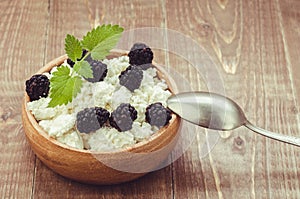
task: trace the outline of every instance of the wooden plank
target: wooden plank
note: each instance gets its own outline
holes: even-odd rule
[[[50,20],[47,35],[47,39],[46,62],[64,53],[64,38],[67,33],[72,33],[80,37],[94,25],[106,23],[119,24],[127,30],[138,27],[149,26],[155,26],[161,23],[163,17],[161,13],[162,6],[161,2],[144,0],[128,1],[117,0],[109,1],[81,1],[74,3],[70,1],[63,2],[55,0],[50,0],[49,12]],[[172,178],[171,167],[166,168],[149,174],[136,181],[119,185],[109,186],[93,186],[81,184],[62,177],[53,172],[46,167],[38,160],[36,167],[36,175],[34,191],[34,198],[49,198],[53,197],[60,198],[148,198],[172,198]],[[164,64],[164,52],[160,50],[155,50],[155,59],[162,60],[161,64]],[[135,38],[134,34],[130,37]],[[73,13],[81,13],[76,15]]]
[[[241,30],[238,25],[242,21],[239,11],[241,8],[240,2],[232,2],[227,4],[225,10],[215,3],[211,1],[195,1],[191,2],[177,1],[167,1],[167,20],[168,27],[179,31],[193,38],[209,52],[217,66],[212,66],[217,68],[221,73],[226,90],[226,94],[234,98],[239,98],[245,94],[242,92],[228,91],[228,85],[234,81],[243,82],[242,76],[236,75],[235,79],[225,78],[236,72],[240,60]],[[220,141],[210,155],[204,158],[200,159],[200,153],[202,145],[200,143],[205,137],[203,134],[204,129],[198,129],[197,133],[199,134],[198,141],[193,143],[190,148],[185,154],[183,162],[176,162],[174,169],[174,178],[175,196],[183,196],[190,193],[193,198],[239,198],[239,195],[234,193],[239,193],[243,196],[248,195],[249,191],[249,184],[248,180],[239,179],[239,183],[243,186],[243,191],[234,186],[232,181],[236,180],[232,174],[230,173],[236,158],[242,159],[239,150],[233,155],[228,156],[233,152],[231,148],[234,138],[231,137]],[[182,183],[182,173],[184,171],[186,176],[193,176],[192,178],[186,177],[191,183]],[[240,167],[236,174],[243,174],[245,167]],[[195,154],[196,158],[191,158],[190,154]],[[190,78],[194,78],[192,73],[190,73]],[[232,86],[240,87],[240,85],[234,84]],[[226,29],[222,28],[230,23]],[[232,25],[232,21],[237,21]],[[231,34],[236,36],[231,38]],[[231,15],[228,13],[237,13]],[[235,31],[234,34],[229,31]],[[174,61],[170,60],[171,64]],[[192,85],[195,82],[191,81]],[[194,184],[199,186],[192,186]]]
[[[64,1],[50,0],[49,2],[48,9],[49,21],[47,21],[47,27],[48,25],[47,31],[46,46],[45,51],[46,49],[46,56],[45,63],[46,63],[63,54],[65,54],[64,45],[64,40],[67,34],[72,34],[81,39],[83,35],[87,30],[90,30],[90,23],[88,17],[88,12],[87,1]]]
[[[300,46],[299,42],[300,36],[299,20],[300,14],[300,2],[295,0],[293,1],[278,1],[277,5],[277,9],[280,13],[279,17],[280,23],[279,25],[281,30],[281,36],[282,34],[284,39],[283,41],[286,54],[286,61],[290,76],[293,81],[293,86],[296,97],[297,108],[296,106],[294,111],[298,112],[298,119],[300,120],[299,108],[300,94],[300,67],[298,67],[300,64],[299,56],[300,50]]]
[[[207,50],[215,63],[226,88],[226,94],[235,100],[244,108],[249,120],[262,127],[284,134],[299,136],[299,101],[300,97],[299,76],[299,36],[299,2],[295,0],[271,1],[209,1],[205,0],[195,1],[166,0],[158,1],[121,0],[103,1],[90,0],[61,2],[56,0],[44,1],[25,0],[21,1],[0,1],[0,26],[0,84],[0,143],[2,147],[0,170],[0,195],[4,198],[137,198],[292,198],[299,198],[299,183],[300,175],[298,171],[300,152],[297,148],[274,141],[255,134],[244,128],[237,129],[228,133],[220,133],[221,138],[211,153],[203,158],[201,153],[206,131],[201,128],[196,128],[194,140],[189,149],[173,165],[159,171],[154,172],[134,182],[111,186],[91,186],[74,182],[57,175],[47,168],[33,155],[22,131],[20,114],[21,110],[20,102],[24,89],[24,81],[45,63],[64,53],[64,37],[68,32],[80,37],[96,23],[118,23],[128,30],[138,27],[165,27],[180,31],[195,40]],[[155,50],[155,61],[174,68],[190,82],[193,89],[207,90],[207,84],[187,60],[171,53],[166,55],[167,49]],[[175,44],[181,46],[183,53],[190,53],[190,57],[199,56],[191,51],[187,52],[188,46],[181,40]],[[131,43],[137,35],[131,34]],[[149,39],[155,35],[146,35]]]
[[[31,150],[29,145],[25,139],[21,123],[21,100],[23,97],[25,79],[29,78],[43,63],[44,56],[45,36],[46,26],[44,23],[47,19],[47,2],[40,1],[36,2],[32,0],[24,1],[1,1],[0,6],[1,10],[0,15],[0,58],[1,62],[0,73],[0,82],[1,86],[0,91],[0,133],[1,152],[0,175],[0,196],[3,198],[31,198],[34,175],[35,157]]]
[[[143,198],[172,198],[171,195],[172,194],[171,185],[169,181],[171,174],[171,167],[166,168],[149,174],[141,178],[134,181],[117,185],[101,186],[90,185],[78,183],[67,179],[58,175],[47,168],[38,160],[37,166],[38,170],[37,175],[38,184],[36,185],[35,198],[82,198],[86,199],[93,198],[113,199],[130,198],[136,199]]]
[[[279,11],[280,15],[278,16],[279,20],[279,24],[281,31],[282,38],[282,42],[284,46],[285,55],[284,59],[289,73],[290,80],[292,84],[293,88],[292,93],[294,102],[294,106],[288,107],[291,115],[297,114],[297,124],[294,128],[298,130],[293,133],[296,136],[300,136],[299,133],[300,128],[299,124],[300,118],[300,111],[299,107],[300,95],[300,72],[299,63],[300,65],[299,56],[299,42],[295,42],[300,40],[299,18],[300,14],[299,13],[300,1],[277,1],[276,9]],[[297,177],[299,180],[300,176],[296,170],[297,169],[287,169],[295,175],[286,177],[289,179]],[[299,152],[294,148],[295,157],[299,157]],[[295,168],[299,168],[299,163],[293,161]],[[284,166],[290,166],[285,163],[284,162]],[[287,187],[290,183],[286,183]]]
[[[245,110],[249,119],[258,125],[282,133],[297,135],[299,128],[297,124],[297,115],[294,92],[290,77],[290,72],[287,67],[288,59],[284,46],[285,36],[281,33],[278,2],[240,1],[167,1],[167,21],[168,27],[182,32],[196,40],[210,52],[221,73],[226,90],[226,94],[238,102]],[[189,192],[195,197],[204,198],[264,198],[268,197],[279,198],[286,196],[296,197],[299,193],[299,183],[297,171],[298,153],[296,148],[256,135],[244,128],[233,130],[228,134],[221,134],[222,138],[207,158],[191,158],[192,154],[197,154],[201,148],[200,144],[195,143],[184,155],[184,161],[177,161],[174,167],[174,187],[176,196],[183,196]],[[198,185],[191,188],[191,183],[182,183],[182,175],[191,176],[197,171],[199,178],[186,178]],[[170,60],[171,65],[176,61]]]
[[[263,77],[263,84],[267,85],[265,89],[265,102],[264,106],[265,114],[265,128],[284,134],[299,136],[299,130],[297,118],[297,114],[292,111],[296,105],[296,97],[294,93],[288,62],[289,56],[285,46],[285,36],[282,32],[281,17],[281,13],[279,9],[279,2],[269,2],[265,4],[265,8],[270,12],[265,12],[262,22],[261,34],[263,43],[262,44],[262,74],[269,74],[264,76]],[[287,196],[294,198],[299,197],[299,181],[297,169],[297,162],[299,162],[299,151],[297,148],[273,141],[268,140],[266,144],[267,150],[267,162],[266,166],[269,174],[268,178],[269,182],[268,184],[270,191],[269,193],[270,197],[281,198]],[[272,30],[272,32],[266,30]]]

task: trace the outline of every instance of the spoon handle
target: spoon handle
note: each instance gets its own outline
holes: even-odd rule
[[[264,136],[277,140],[283,142],[297,146],[299,146],[300,148],[300,138],[298,137],[291,136],[287,135],[284,135],[268,131],[264,129],[260,128],[256,126],[255,126],[248,121],[245,121],[247,122],[243,125],[245,126],[249,129]]]

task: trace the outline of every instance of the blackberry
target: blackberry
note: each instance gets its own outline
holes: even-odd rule
[[[152,104],[147,107],[146,110],[145,117],[146,115],[146,120],[149,124],[153,126],[158,126],[156,127],[160,128],[168,124],[170,119],[172,118],[171,113],[171,111],[163,106],[162,103],[158,102],[153,104]]]
[[[108,119],[110,115],[110,114],[106,109],[99,107],[95,107],[91,108],[86,108],[83,110],[77,113],[76,122],[76,127],[79,132],[84,133],[89,133],[97,130],[105,124]]]
[[[137,119],[137,112],[135,108],[128,103],[124,103],[120,105],[124,106],[124,108],[125,110],[127,106],[130,113],[130,116],[133,121]]]
[[[36,74],[38,75],[33,75],[30,79],[26,81],[26,91],[30,99],[30,101],[32,101],[40,99],[42,97],[47,97],[49,92],[50,86],[49,88],[50,82],[47,76],[40,74]]]
[[[90,59],[92,58],[87,57],[86,61],[91,65],[93,73],[93,78],[85,78],[87,81],[92,82],[96,82],[103,81],[107,74],[107,65],[101,62],[101,61]]]
[[[136,89],[140,87],[143,77],[143,71],[136,67],[130,66],[129,67],[128,66],[124,72],[123,70],[119,76],[119,81],[120,85],[124,86],[129,90],[132,92]]]
[[[70,66],[71,67],[73,67],[75,63],[76,62],[74,62],[69,58],[68,57],[67,62]],[[82,55],[80,59],[76,59],[79,61],[86,55],[88,51],[84,49],[82,51]]]
[[[129,130],[132,128],[133,121],[137,118],[137,112],[133,106],[132,106],[128,103],[122,103],[112,112],[110,117],[109,120],[111,126],[115,128],[119,131],[121,132]]]
[[[146,44],[142,43],[135,43],[132,47],[128,55],[129,57],[129,63],[133,65],[141,65],[145,64],[152,63],[153,57],[153,53],[152,51]]]
[[[154,66],[150,63],[146,63],[148,64],[137,65],[136,67],[140,68],[142,70],[146,70]]]
[[[130,65],[125,69],[131,70],[133,68],[141,70],[146,70],[152,67],[155,67],[150,63],[146,64],[138,65]]]

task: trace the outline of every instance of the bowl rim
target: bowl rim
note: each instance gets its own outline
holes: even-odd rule
[[[106,155],[110,154],[110,155],[122,153],[127,152],[136,153],[140,153],[133,151],[140,148],[146,145],[153,140],[157,139],[165,133],[166,133],[167,128],[177,120],[181,120],[176,114],[172,112],[172,117],[168,125],[161,128],[157,131],[153,133],[150,137],[144,140],[127,147],[118,149],[115,149],[111,151],[96,151],[85,149],[79,149],[60,142],[54,138],[48,135],[48,133],[40,126],[35,118],[32,113],[28,110],[27,103],[30,102],[29,97],[25,90],[24,95],[23,104],[26,115],[28,118],[28,120],[36,131],[47,140],[60,147],[66,150],[87,154],[98,155]],[[35,74],[41,74],[45,72],[49,72],[52,68],[56,66],[60,66],[68,57],[65,53],[64,55],[58,57],[49,62],[44,66],[38,70]],[[171,93],[175,94],[174,93],[177,89],[175,81],[170,78],[166,79],[165,76],[167,73],[164,68],[160,65],[153,61],[152,63],[159,72],[161,74],[157,76],[159,76],[165,80]],[[114,49],[109,52],[119,54],[119,56],[123,56],[127,55],[129,51],[118,49]],[[178,129],[175,134],[175,135],[179,133]],[[153,151],[160,150],[161,149],[157,149]]]

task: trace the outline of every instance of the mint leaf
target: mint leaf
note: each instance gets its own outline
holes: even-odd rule
[[[98,27],[93,29],[84,36],[82,41],[81,42],[82,46],[89,51],[91,51],[98,43],[100,39],[99,34],[101,32],[100,29],[102,27],[98,26]]]
[[[83,37],[83,39],[81,43],[83,48],[84,48],[90,51],[91,52],[97,46],[102,42],[105,40],[110,40],[111,37],[113,37],[117,36],[117,38],[120,38],[121,34],[122,33],[124,29],[121,27],[117,25],[112,26],[112,25],[108,24],[110,25],[105,25],[99,26],[91,31],[87,33],[87,35]],[[117,43],[116,41],[114,45],[109,45],[113,48],[116,43]]]
[[[65,39],[65,50],[69,58],[74,62],[81,58],[82,54],[82,48],[79,40],[72,35],[68,34]]]
[[[78,74],[86,78],[93,78],[93,72],[90,65],[87,61],[83,61],[81,62],[76,62],[73,68]]]
[[[96,46],[91,52],[91,57],[96,60],[100,60],[105,58],[109,53],[112,48],[114,48],[117,43],[118,42],[121,35],[122,34],[116,34],[112,36],[105,39]]]
[[[75,76],[75,77],[70,76],[70,68],[66,66],[61,66],[56,69],[58,70],[54,72],[52,77],[50,80],[50,96],[51,100],[48,105],[48,107],[54,107],[58,105],[62,105],[72,101],[73,97],[76,97],[79,92],[80,92],[82,85],[82,80],[79,76]]]

